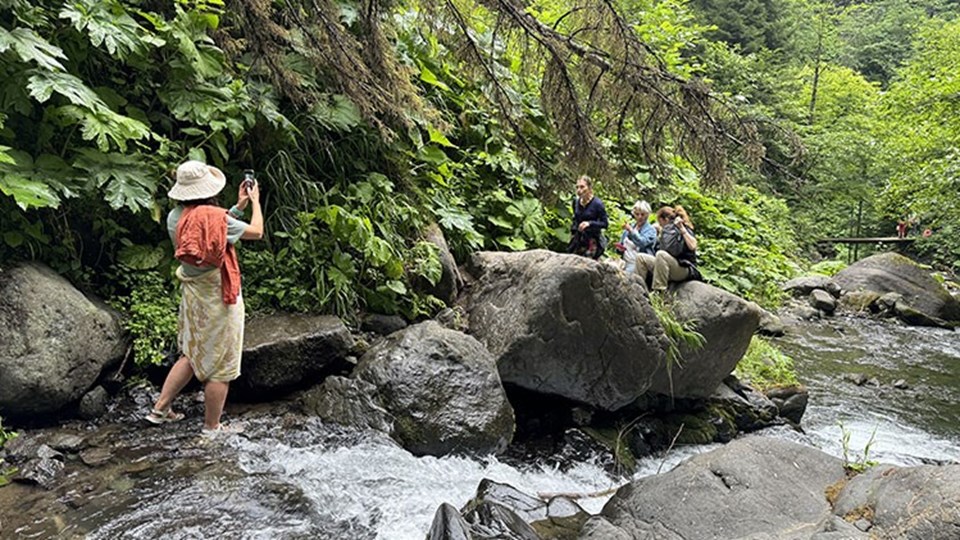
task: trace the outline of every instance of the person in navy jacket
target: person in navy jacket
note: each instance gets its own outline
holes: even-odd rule
[[[608,217],[603,202],[593,194],[592,179],[588,176],[584,175],[579,177],[576,183],[576,191],[577,195],[573,202],[573,222],[571,228],[571,240],[568,248],[569,252],[595,259],[599,259],[604,252],[606,241],[602,231],[608,227]]]

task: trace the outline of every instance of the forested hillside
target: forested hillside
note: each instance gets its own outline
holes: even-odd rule
[[[442,304],[417,284],[439,279],[437,249],[420,236],[430,222],[439,224],[459,261],[474,250],[565,249],[574,179],[581,173],[593,175],[611,216],[610,237],[615,238],[634,200],[685,205],[696,223],[706,280],[768,306],[779,302],[779,282],[820,261],[814,240],[851,232],[861,208],[861,233],[893,236],[896,220],[911,216],[932,233],[914,246],[931,263],[956,270],[960,262],[960,3],[943,0],[822,1],[584,0],[575,4],[550,0],[349,1],[175,0],[0,0],[0,265],[22,259],[38,259],[129,312],[139,362],[156,362],[169,352],[177,328],[171,249],[163,223],[172,168],[190,157],[218,165],[232,178],[221,203],[230,204],[243,169],[255,168],[264,194],[268,241],[241,249],[247,305],[255,311],[333,312],[351,320],[364,311],[402,314],[410,318],[433,314]]]

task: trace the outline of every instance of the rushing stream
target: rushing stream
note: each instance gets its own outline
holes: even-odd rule
[[[458,457],[414,457],[382,436],[342,430],[291,413],[245,414],[247,433],[210,442],[196,435],[196,424],[142,430],[134,420],[106,425],[90,436],[93,445],[109,443],[114,457],[98,468],[74,467],[63,483],[68,487],[50,491],[24,486],[0,487],[0,538],[265,538],[424,539],[436,509],[444,501],[460,507],[472,496],[482,477],[508,483],[527,493],[593,493],[624,482],[607,474],[601,465],[589,461],[564,470],[538,464],[517,465],[492,457],[480,460]],[[898,464],[960,460],[960,333],[937,329],[905,327],[893,322],[838,317],[797,327],[776,342],[794,358],[801,378],[809,387],[811,400],[804,420],[805,436],[783,427],[767,433],[810,443],[840,457],[843,451],[840,420],[851,436],[848,444],[851,460],[859,457],[875,429],[870,458]],[[705,451],[706,446],[674,449],[669,456],[641,461],[639,476],[667,470],[693,453]],[[599,512],[607,496],[580,500],[587,511]],[[861,372],[881,385],[858,385],[848,379]],[[907,382],[907,389],[893,388],[899,378]]]
[[[795,327],[776,343],[794,358],[799,377],[810,389],[810,403],[802,422],[809,442],[834,455],[843,456],[841,423],[850,436],[848,456],[852,460],[863,456],[863,450],[870,441],[869,458],[892,464],[913,465],[925,462],[960,461],[960,332],[943,329],[905,326],[895,321],[845,317],[836,317]],[[851,380],[860,374],[873,381],[859,386]],[[905,389],[893,387],[898,380],[907,384]]]

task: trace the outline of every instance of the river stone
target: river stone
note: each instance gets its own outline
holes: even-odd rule
[[[877,466],[851,479],[840,493],[834,505],[836,515],[849,519],[866,519],[872,523],[871,538],[890,538],[923,540],[954,539],[960,537],[960,465],[931,466],[922,465],[914,467]]]
[[[648,390],[655,374],[664,368],[667,340],[642,283],[628,279],[617,268],[584,257],[535,250],[517,253],[481,252],[472,255],[470,270],[477,279],[465,294],[464,303],[468,312],[470,332],[486,345],[497,359],[497,367],[504,382],[537,392],[557,395],[608,410],[615,410],[629,404]]]
[[[840,306],[844,309],[860,313],[864,313],[873,310],[876,303],[882,295],[874,291],[850,291],[843,294],[840,298]]]
[[[64,468],[64,464],[61,460],[48,457],[30,459],[28,462],[19,467],[12,479],[18,483],[29,484],[35,484],[47,490],[51,490],[58,485],[60,476]]]
[[[90,420],[101,417],[107,410],[107,404],[109,400],[109,396],[107,392],[103,387],[98,385],[84,395],[80,402],[78,412],[79,417],[86,420]]]
[[[510,509],[494,502],[488,501],[473,502],[473,500],[461,513],[473,532],[474,538],[481,539],[537,540],[542,540],[537,532],[518,515]]]
[[[917,311],[930,317],[950,322],[960,322],[960,302],[953,298],[945,288],[932,277],[929,272],[908,258],[896,253],[883,253],[863,259],[839,272],[834,278],[844,291],[866,290],[881,293],[896,292],[901,294],[905,303]]]
[[[796,386],[782,387],[767,389],[766,394],[767,396],[777,408],[780,416],[789,420],[796,424],[800,424],[809,400],[809,394],[807,388],[801,385]]]
[[[827,276],[823,275],[811,275],[794,278],[788,281],[782,286],[782,290],[791,294],[796,297],[807,297],[815,290],[823,290],[835,297],[839,297],[841,292],[841,288],[834,280]]]
[[[470,525],[466,521],[454,507],[447,503],[443,503],[437,510],[427,535],[427,540],[474,540],[474,536],[470,533]]]
[[[362,428],[368,428],[388,434],[393,432],[394,426],[392,417],[377,400],[377,386],[359,379],[352,379],[336,376],[330,376],[320,385],[306,392],[300,400],[305,413],[317,415],[325,421]]]
[[[250,320],[245,329],[241,376],[231,384],[231,397],[254,401],[266,401],[300,388],[308,387],[320,381],[327,375],[345,366],[345,357],[349,355],[354,346],[354,341],[348,329],[340,319],[334,316],[309,316],[286,314],[278,314]]]
[[[655,374],[650,392],[677,397],[709,397],[726,376],[731,373],[745,353],[759,322],[760,313],[754,304],[713,286],[699,281],[688,281],[680,284],[675,290],[671,304],[672,309],[679,320],[694,322],[696,330],[706,339],[702,347],[692,349],[681,343],[680,349],[682,361],[670,371],[662,370]]]
[[[760,317],[757,333],[761,335],[777,337],[785,335],[785,326],[780,317],[754,303],[752,303],[758,311],[759,309]]]
[[[814,448],[783,440],[749,436],[732,442],[720,448],[691,458],[667,473],[634,480],[620,489],[605,505],[600,515],[616,528],[606,531],[612,539],[617,528],[626,533],[628,538],[723,539],[732,538],[808,538],[822,530],[832,512],[824,494],[826,487],[846,477],[841,461]],[[600,539],[593,530],[599,526],[595,522],[582,538]]]
[[[66,280],[47,267],[36,263],[24,263],[0,272],[0,416],[8,418],[30,418],[35,420],[57,412],[80,399],[95,382],[103,370],[119,362],[127,349],[127,341],[122,332],[119,315],[107,307],[86,297]]]
[[[423,232],[424,240],[437,247],[442,271],[439,281],[433,285],[425,282],[419,283],[424,291],[435,296],[448,305],[452,305],[456,300],[463,283],[456,261],[446,241],[442,231],[438,225],[434,223],[425,228]]]
[[[361,331],[372,332],[381,335],[388,335],[409,326],[404,318],[398,315],[368,314],[363,319],[361,323]]]
[[[904,300],[900,299],[894,305],[894,311],[900,320],[910,325],[917,326],[922,326],[939,327],[953,329],[960,321],[950,322],[934,317],[930,316],[915,309],[906,303]]]
[[[809,296],[809,301],[811,306],[827,314],[832,314],[835,310],[837,306],[837,302],[833,295],[823,290],[817,289],[811,292]]]
[[[769,427],[775,423],[778,412],[776,405],[764,395],[737,381],[735,388],[731,388],[726,382],[719,385],[713,395],[709,398],[708,403],[730,414],[737,429],[747,432]]]
[[[374,384],[383,407],[394,417],[393,438],[415,455],[443,455],[451,453],[495,453],[503,451],[512,439],[515,426],[514,414],[498,375],[495,360],[482,344],[471,336],[445,328],[434,321],[427,321],[394,333],[372,347],[360,360],[351,376]]]

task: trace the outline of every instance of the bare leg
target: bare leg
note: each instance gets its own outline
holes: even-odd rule
[[[162,388],[160,396],[153,407],[157,410],[164,411],[170,408],[172,402],[183,388],[192,378],[194,374],[193,370],[186,356],[181,356],[171,369],[166,378]]]
[[[229,382],[213,381],[209,381],[205,384],[204,393],[205,412],[204,419],[204,429],[216,429],[220,424],[220,420],[229,388]]]

